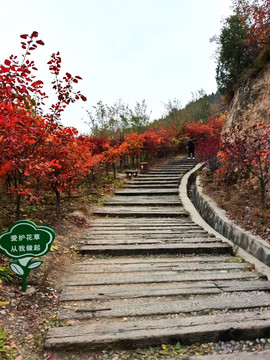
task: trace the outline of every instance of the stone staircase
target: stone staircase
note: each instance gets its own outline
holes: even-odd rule
[[[178,341],[182,344],[235,339],[246,339],[270,336],[270,283],[265,276],[254,269],[253,265],[233,255],[231,246],[210,234],[190,219],[189,215],[182,206],[178,194],[178,187],[181,175],[193,167],[196,162],[178,157],[174,161],[143,174],[129,183],[127,188],[120,190],[102,206],[98,208],[88,230],[80,240],[80,251],[86,256],[85,260],[76,265],[66,280],[61,300],[62,308],[58,315],[59,319],[67,322],[70,326],[51,328],[46,336],[45,347],[52,350],[72,349],[76,348],[93,351],[115,346],[124,348],[145,347]],[[95,254],[100,258],[92,259]]]

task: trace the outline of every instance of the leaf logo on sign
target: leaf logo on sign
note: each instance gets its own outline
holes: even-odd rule
[[[34,257],[39,257],[46,254],[50,249],[52,243],[55,237],[55,234],[53,230],[45,226],[37,227],[35,223],[27,220],[21,220],[14,223],[8,230],[0,235],[0,251],[9,258],[16,260],[9,263],[10,269],[16,274],[22,277],[22,290],[26,292],[26,280],[30,270],[39,267],[44,260],[38,259],[33,260]]]

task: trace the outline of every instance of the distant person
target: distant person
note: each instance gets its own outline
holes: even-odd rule
[[[191,154],[193,159],[195,159],[195,144],[193,139],[191,138],[190,138],[187,145],[186,149],[188,150],[188,159],[190,159],[191,158]]]

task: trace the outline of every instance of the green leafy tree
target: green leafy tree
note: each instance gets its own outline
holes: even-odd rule
[[[194,119],[195,121],[202,120],[203,122],[207,121],[207,120],[210,115],[210,105],[211,105],[209,100],[208,97],[203,89],[201,89],[194,93],[192,93],[192,101],[187,105],[187,109],[189,112],[189,119]]]
[[[146,128],[149,124],[150,116],[147,112],[147,105],[145,101],[145,99],[143,99],[141,103],[137,101],[134,110],[131,114],[130,125],[131,123],[131,130],[134,131],[141,133],[145,131]]]
[[[246,42],[248,25],[240,15],[234,15],[225,20],[223,28],[219,37],[214,39],[219,45],[216,73],[216,80],[220,94],[233,96],[236,87],[238,87],[241,77],[246,68],[250,63],[250,58],[248,54],[248,46]]]
[[[179,99],[175,98],[172,100],[169,99],[167,103],[163,103],[164,109],[165,110],[163,116],[163,118],[167,118],[166,119],[169,124],[179,125],[179,124],[181,121],[181,115],[180,117],[181,111],[180,113],[181,107],[181,102]]]

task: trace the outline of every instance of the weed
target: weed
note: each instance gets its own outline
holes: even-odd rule
[[[62,320],[59,320],[57,317],[57,315],[52,315],[48,320],[43,323],[43,326],[45,330],[47,330],[51,327],[63,327],[68,326],[68,323]]]
[[[0,280],[11,281],[12,279],[12,273],[8,268],[0,266]]]
[[[42,328],[38,333],[34,334],[33,339],[34,344],[37,349],[37,350],[41,351],[43,347],[43,342],[46,336],[48,330],[52,327],[63,327],[68,326],[68,323],[57,318],[57,315],[52,315],[50,318],[43,323],[43,327]]]
[[[78,254],[79,252],[79,248],[78,248],[75,246],[71,246],[70,248],[74,253]]]
[[[236,257],[234,257],[224,260],[224,262],[231,263],[241,263],[245,261],[239,256]]]
[[[135,352],[133,354],[134,358],[149,360],[155,360],[160,359],[160,355],[163,356],[167,356],[175,358],[175,356],[180,356],[186,354],[188,351],[188,347],[182,347],[182,346],[179,341],[174,345],[161,344],[161,348],[156,348],[150,347],[149,349],[145,350],[139,349]]]
[[[7,348],[6,343],[7,339],[7,335],[3,328],[1,326],[0,329],[0,353],[1,359],[6,360],[11,359],[11,357],[12,351]]]
[[[97,256],[96,254],[96,258],[101,259],[106,259],[112,257],[108,254],[98,254]]]

